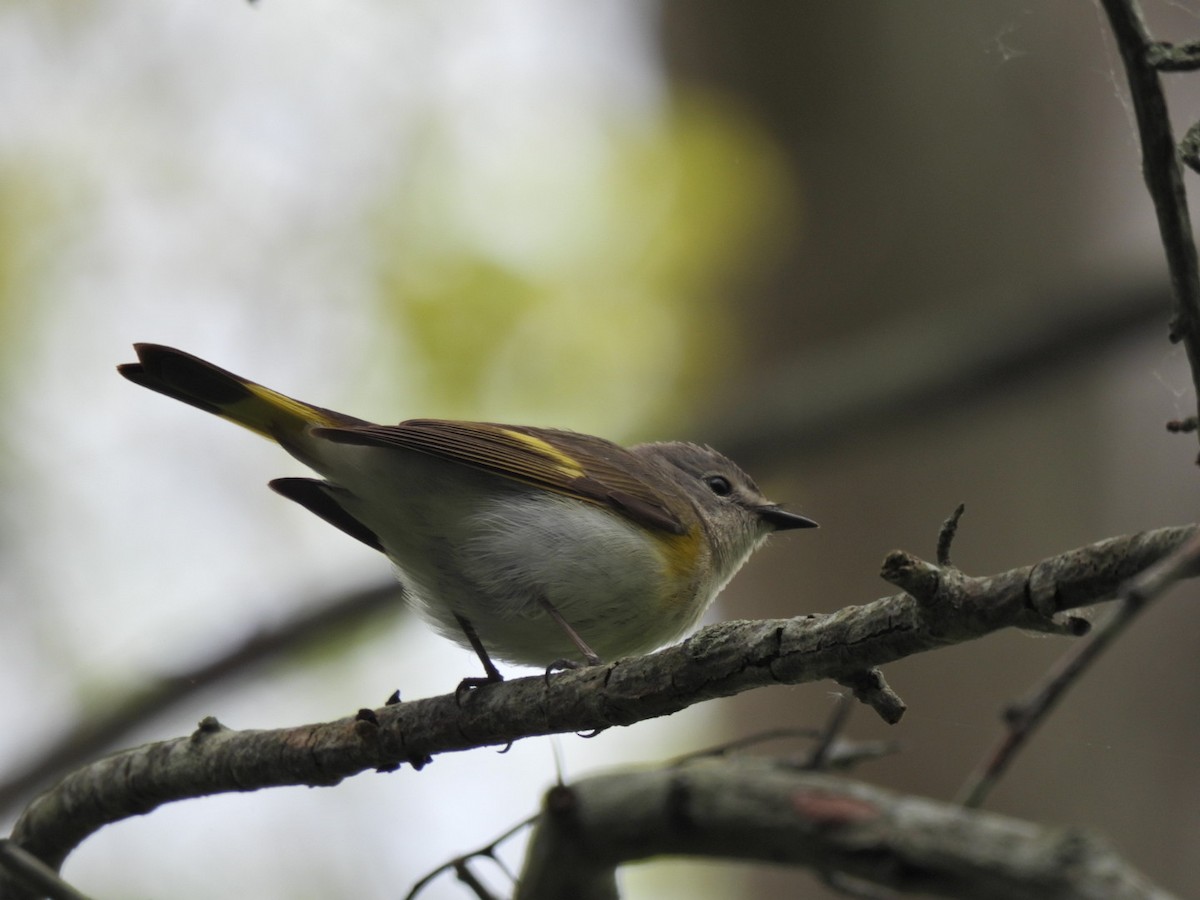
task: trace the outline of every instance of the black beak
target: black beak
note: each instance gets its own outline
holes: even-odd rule
[[[789,512],[777,506],[764,506],[757,509],[759,516],[775,530],[783,530],[819,527],[818,523],[806,517]]]

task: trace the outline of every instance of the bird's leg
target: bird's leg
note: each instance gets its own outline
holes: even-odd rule
[[[557,609],[545,598],[545,597],[538,595],[538,602],[555,623],[559,625],[583,655],[587,665],[592,666],[602,665],[603,661],[590,647],[573,627],[568,623]],[[547,668],[547,676],[553,669],[568,669],[579,668],[579,664],[572,660],[560,659],[551,663]]]
[[[495,666],[482,642],[470,621],[455,612],[455,617],[468,641],[480,660],[485,670],[486,678],[472,677],[463,678],[457,687],[455,692],[456,700],[461,701],[464,692],[483,686],[503,681],[503,677]]]

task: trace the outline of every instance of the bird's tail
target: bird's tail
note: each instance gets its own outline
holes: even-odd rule
[[[291,449],[310,427],[360,424],[360,420],[301,402],[249,381],[185,352],[158,344],[138,343],[133,346],[140,362],[118,365],[118,372],[130,381],[231,421]]]

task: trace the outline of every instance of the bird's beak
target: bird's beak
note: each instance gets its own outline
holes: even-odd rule
[[[786,511],[779,506],[760,506],[757,511],[762,520],[766,521],[775,531],[803,528],[819,527],[818,523],[806,517]]]

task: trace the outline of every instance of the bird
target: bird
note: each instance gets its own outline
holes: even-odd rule
[[[338,529],[389,558],[408,601],[442,634],[476,652],[486,677],[463,680],[473,686],[504,680],[493,660],[526,666],[571,668],[651,652],[688,632],[742,565],[776,531],[817,527],[817,523],[766,499],[751,477],[731,460],[707,446],[678,441],[643,443],[625,447],[600,437],[560,429],[441,419],[410,419],[395,425],[380,425],[288,397],[178,349],[154,343],[136,343],[137,362],[117,366],[127,380],[230,421],[272,441],[322,477],[276,477],[268,486]]]

